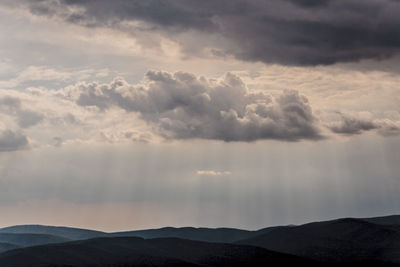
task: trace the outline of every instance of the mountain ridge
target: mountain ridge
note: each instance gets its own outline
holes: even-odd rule
[[[238,241],[237,243],[257,246],[271,250],[312,259],[331,262],[335,261],[339,262],[357,259],[358,260],[372,260],[388,261],[400,264],[400,225],[382,225],[369,222],[365,220],[352,218],[344,218],[335,220],[319,222],[315,222],[288,228],[280,228],[258,236]]]
[[[184,266],[186,264],[198,266],[198,262],[188,262],[184,255],[178,253],[190,254],[182,244],[202,246],[206,252],[212,247],[219,247],[240,246],[259,248],[275,253],[294,256],[313,262],[317,261],[325,264],[348,263],[358,264],[376,262],[380,265],[384,263],[395,266],[400,265],[400,215],[385,216],[365,218],[342,218],[324,221],[312,222],[300,225],[292,225],[268,227],[253,231],[226,227],[215,228],[197,227],[166,227],[154,229],[136,230],[110,233],[86,229],[58,226],[22,225],[0,228],[0,257],[22,253],[28,253],[27,257],[36,260],[33,251],[38,251],[39,255],[44,247],[55,253],[52,257],[60,256],[62,260],[64,254],[56,249],[61,247],[80,246],[84,244],[95,244],[99,242],[93,249],[94,256],[100,253],[97,246],[111,245],[115,250],[108,260],[117,259],[118,253],[133,249],[139,258],[131,259],[135,262],[140,259],[148,263],[152,262],[150,254],[146,250],[157,246],[154,256],[158,259],[155,266],[161,266],[165,263]],[[122,245],[125,241],[138,246],[137,248],[128,248]],[[87,257],[72,248],[73,254],[77,257]],[[174,248],[180,247],[175,251],[169,251],[169,247]],[[241,257],[245,257],[240,248]],[[159,254],[160,245],[163,253]],[[211,255],[215,258],[219,255]],[[177,256],[171,258],[172,254]],[[29,243],[24,243],[27,239]],[[30,231],[35,233],[26,233]]]

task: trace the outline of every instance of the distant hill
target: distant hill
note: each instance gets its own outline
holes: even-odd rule
[[[164,228],[132,231],[111,233],[109,236],[117,237],[128,236],[132,236],[141,237],[146,239],[155,238],[177,238],[209,242],[224,243],[229,243],[237,241],[242,239],[251,237],[257,235],[257,231],[251,231],[238,229],[228,228],[204,228],[184,227],[180,228],[168,227]]]
[[[90,230],[77,228],[67,227],[52,226],[34,225],[19,225],[17,226],[13,226],[0,229],[0,233],[5,233],[24,234],[28,233],[35,234],[43,234],[52,235],[73,240],[81,240],[105,236],[107,235],[106,233],[99,231]]]
[[[285,227],[291,227],[289,226],[277,226],[275,227],[269,227],[254,231],[231,228],[205,228],[183,227],[180,228],[168,227],[156,229],[141,230],[121,232],[110,233],[108,236],[114,237],[131,236],[141,237],[146,239],[155,238],[178,238],[199,241],[219,243],[232,243],[241,240],[257,236],[268,232],[278,228]]]
[[[168,227],[156,229],[138,230],[121,232],[109,233],[84,229],[65,227],[46,226],[38,225],[22,225],[18,226],[13,226],[0,229],[0,233],[23,233],[46,234],[67,238],[71,240],[82,240],[100,237],[139,237],[147,239],[154,238],[178,238],[208,242],[229,243],[252,237],[270,230],[270,228],[262,229],[258,231],[253,231],[230,228],[204,228],[184,227],[178,228],[172,227]],[[271,227],[272,230],[275,227]]]
[[[392,216],[387,216],[368,218],[359,218],[362,220],[373,223],[377,224],[386,225],[400,225],[400,215],[390,215]]]
[[[57,243],[61,243],[66,242],[72,240],[65,238],[61,237],[52,235],[40,234],[26,234],[4,233],[0,233],[0,242],[10,244],[19,247],[33,246],[47,244]]]
[[[253,266],[281,263],[285,260],[296,264],[301,261],[307,261],[308,266],[317,262],[326,266],[383,266],[400,266],[400,216],[391,216],[368,218],[348,218],[312,223],[296,226],[276,226],[253,231],[230,228],[204,228],[184,227],[180,228],[168,227],[163,228],[110,233],[76,228],[33,225],[14,226],[0,229],[0,266],[46,266],[76,266],[81,261],[86,266],[122,266],[236,266],[240,265]]]
[[[18,248],[20,247],[17,246],[12,244],[0,242],[0,253],[4,253],[3,252]]]
[[[262,247],[271,250],[323,261],[334,262],[373,260],[400,263],[400,227],[391,225],[383,225],[371,223],[365,220],[357,219],[339,219],[339,220],[311,223],[299,226],[278,228],[261,235],[240,241],[237,243],[252,245]]]
[[[144,239],[132,237],[117,237],[115,238],[101,238],[58,244],[32,247],[14,250],[0,254],[0,266],[4,267],[25,266],[34,267],[65,266],[73,267],[104,266],[124,267],[129,266],[245,266],[289,266],[303,264],[307,266],[317,266],[315,262],[298,257],[269,251],[265,249],[250,246],[193,241],[178,239]]]

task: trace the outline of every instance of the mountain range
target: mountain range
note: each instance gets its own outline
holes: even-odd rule
[[[13,226],[0,229],[0,267],[70,266],[68,267],[110,266],[253,266],[305,264],[311,266],[400,266],[400,214],[382,217],[368,218],[344,218],[335,220],[309,223],[302,225],[269,227],[254,231],[230,228],[204,228],[184,227],[180,228],[168,227],[163,228],[109,233],[97,231],[67,227],[32,225]]]

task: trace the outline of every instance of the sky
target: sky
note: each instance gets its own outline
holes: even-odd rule
[[[62,225],[112,231],[173,226],[231,227],[257,229],[273,225],[296,224],[342,217],[365,217],[400,213],[400,1],[396,0],[202,0],[114,0],[3,0],[0,7],[0,227],[19,224]]]

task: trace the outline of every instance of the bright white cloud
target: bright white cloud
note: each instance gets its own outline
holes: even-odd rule
[[[227,176],[233,174],[229,171],[225,171],[209,170],[197,170],[196,173],[197,175],[204,176]]]

